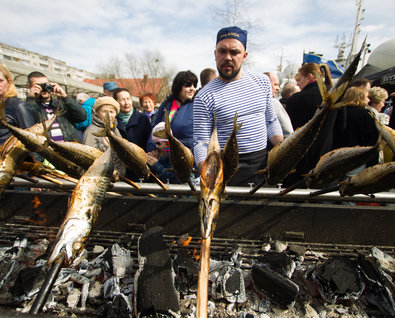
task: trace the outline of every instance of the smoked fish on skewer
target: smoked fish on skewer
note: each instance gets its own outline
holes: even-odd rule
[[[106,121],[104,129],[94,134],[95,136],[102,137],[108,137],[111,147],[118,156],[125,166],[135,173],[139,178],[147,179],[151,175],[158,184],[160,186],[165,190],[168,190],[168,187],[162,182],[151,172],[147,163],[146,153],[142,148],[135,144],[129,141],[124,138],[117,136],[111,131],[111,127],[110,120],[108,113],[107,113],[105,121]]]
[[[1,147],[0,152],[0,193],[2,193],[9,185],[13,178],[18,167],[29,153],[29,150],[25,147],[23,143],[14,136],[10,136],[4,143]],[[43,134],[43,125],[40,123],[38,123],[26,129],[28,132],[39,134]],[[53,117],[44,122],[47,128],[51,127],[53,123],[59,115],[59,111],[56,111]],[[0,104],[0,117],[2,122],[6,120],[5,113],[5,103],[2,101]]]
[[[191,150],[175,137],[173,135],[170,128],[170,124],[169,115],[167,109],[165,109],[165,128],[166,136],[169,142],[170,148],[169,158],[175,174],[180,183],[188,183],[188,184],[193,192],[196,192],[196,188],[192,182],[191,177],[193,170],[193,166],[194,160],[193,155]]]
[[[223,175],[223,165],[221,151],[218,140],[217,131],[215,127],[211,136],[208,148],[208,153],[203,165],[200,177],[200,186],[201,190],[200,197],[199,206],[201,233],[202,237],[201,241],[200,264],[198,280],[197,309],[197,313],[196,317],[200,318],[207,317],[208,293],[208,285],[211,242],[218,218],[220,201],[222,195],[224,190]]]
[[[322,98],[322,104],[317,110],[312,119],[289,136],[271,150],[268,155],[267,165],[265,169],[258,172],[264,174],[264,180],[250,191],[250,195],[254,193],[264,184],[275,185],[279,183],[294,170],[297,165],[311,147],[317,137],[323,123],[330,111],[337,109],[346,105],[340,101],[352,80],[358,65],[361,54],[365,45],[363,44],[361,49],[349,67],[338,81],[333,89],[328,93],[322,78],[319,74],[314,74],[320,90]]]

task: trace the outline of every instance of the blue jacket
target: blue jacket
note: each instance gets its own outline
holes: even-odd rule
[[[169,154],[160,157],[156,163],[151,167],[151,171],[163,182],[165,183],[169,182],[171,184],[179,184],[179,182],[177,178],[174,173],[174,172],[168,170],[172,168],[171,162],[170,164]]]
[[[174,137],[175,137],[185,145],[193,151],[193,100],[186,100],[180,107],[175,114],[171,122],[171,129]],[[151,127],[155,127],[159,122],[165,121],[164,113],[165,115],[164,109],[167,109],[169,114],[170,112],[171,105],[174,99],[172,95],[169,95],[166,99],[160,106],[156,114],[153,122]],[[148,152],[156,148],[154,144],[151,139],[148,148]]]
[[[150,137],[151,133],[151,126],[150,122],[148,118],[145,114],[141,113],[134,109],[133,113],[126,125],[123,124],[121,119],[117,116],[118,125],[117,127],[121,133],[122,137],[146,150],[147,142]]]
[[[87,119],[85,121],[81,122],[75,124],[75,126],[79,131],[84,132],[87,127],[92,123],[92,109],[95,102],[95,99],[93,98],[89,98],[81,105],[84,110],[85,110],[87,115]]]

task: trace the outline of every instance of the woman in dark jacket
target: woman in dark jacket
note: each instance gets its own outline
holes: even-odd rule
[[[149,120],[147,116],[139,112],[133,107],[130,93],[127,89],[123,88],[119,88],[114,90],[113,94],[113,98],[120,104],[120,111],[117,117],[118,124],[117,127],[121,133],[122,137],[146,150],[147,142],[151,133],[151,125]]]
[[[35,123],[29,106],[23,101],[17,97],[17,93],[12,77],[10,73],[6,68],[6,67],[0,64],[0,100],[4,100],[5,104],[5,110],[7,122],[12,125],[24,129],[31,127]],[[12,135],[7,128],[3,126],[0,126],[0,145],[1,145]]]
[[[154,127],[160,122],[165,121],[165,109],[168,110],[171,128],[174,137],[175,137],[193,151],[193,99],[196,93],[196,90],[198,79],[195,74],[188,70],[186,71],[179,72],[174,79],[171,90],[172,94],[166,98],[157,111],[152,127]],[[155,149],[155,146],[151,139],[148,149],[150,151]]]
[[[334,144],[334,148],[361,146],[372,146],[376,144],[378,137],[378,131],[376,127],[375,120],[370,113],[367,107],[369,101],[368,92],[366,89],[359,87],[350,87],[346,92],[342,101],[347,104],[346,108],[346,122],[344,130],[335,134]]]

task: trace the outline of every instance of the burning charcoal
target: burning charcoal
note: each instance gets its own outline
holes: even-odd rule
[[[395,259],[389,255],[383,252],[379,249],[375,247],[374,246],[371,250],[370,255],[376,259],[376,260],[380,265],[380,267],[388,273],[394,276],[395,272]]]
[[[70,278],[72,281],[82,285],[81,296],[81,309],[85,309],[86,307],[86,303],[89,293],[90,280],[87,278],[79,274],[75,273],[73,274],[72,274]]]
[[[306,252],[305,247],[298,245],[294,244],[290,244],[288,250],[293,253],[297,255],[298,256],[304,256]]]
[[[95,245],[92,251],[93,254],[100,254],[104,252],[105,250],[105,248],[104,247],[99,245]]]
[[[209,278],[212,283],[211,290],[211,294],[214,299],[225,299],[229,302],[234,303],[243,303],[247,300],[245,290],[245,286],[243,274],[242,270],[238,268],[234,268],[233,266],[225,265],[218,270],[211,272]]]
[[[13,286],[10,290],[14,297],[18,299],[24,300],[28,298],[38,292],[42,284],[45,279],[46,274],[44,266],[39,266],[35,267],[28,267],[23,269],[19,272],[16,280]]]
[[[89,263],[90,267],[93,268],[102,268],[105,273],[108,273],[108,277],[112,276],[113,269],[112,268],[112,255],[111,250],[107,249],[104,250],[104,251]]]
[[[275,241],[273,245],[275,251],[280,253],[285,251],[288,247],[288,243],[280,241]]]
[[[318,287],[321,295],[324,299],[332,303],[335,303],[337,299],[357,299],[363,291],[364,285],[356,268],[356,264],[346,257],[333,257],[322,264],[315,269],[312,274],[313,280],[318,283]]]
[[[96,298],[100,297],[101,293],[102,284],[100,282],[96,281],[94,281],[94,283],[90,285],[89,296],[89,298]]]
[[[187,253],[187,250],[183,249],[177,249],[177,255],[174,261],[174,267],[176,274],[176,284],[178,291],[184,293],[193,292],[197,292],[198,274],[199,269],[198,265],[191,255]]]
[[[132,266],[133,262],[129,250],[122,248],[117,244],[114,244],[111,249],[112,257],[112,262],[113,272],[116,276],[121,278],[126,276],[127,275],[131,274],[132,270]]]
[[[290,280],[275,272],[266,266],[258,265],[254,264],[252,267],[251,273],[252,275],[253,284],[256,290],[266,296],[271,300],[279,305],[283,309],[287,309],[292,308],[294,304],[299,291],[299,287],[294,283]]]
[[[121,294],[123,294],[127,296],[132,295],[134,291],[134,277],[130,276],[122,279],[121,280],[120,287],[121,285]]]
[[[116,296],[112,302],[107,302],[103,308],[98,312],[98,317],[111,318],[128,318],[132,317],[132,307],[130,299],[126,296],[122,294],[120,294]]]
[[[120,287],[119,278],[115,276],[110,278],[104,283],[103,288],[103,298],[108,300],[112,300],[115,296],[120,294]]]
[[[284,253],[267,253],[262,256],[258,257],[258,258],[257,262],[261,264],[265,264],[267,265],[273,270],[289,278],[291,278],[296,266],[294,261],[287,255]]]
[[[359,254],[357,259],[359,267],[367,280],[366,284],[367,284],[364,295],[364,297],[367,301],[380,309],[384,315],[395,316],[395,287],[391,277],[384,272],[378,265],[375,260],[372,256],[366,256]]]
[[[138,248],[139,268],[136,273],[135,278],[135,311],[138,317],[141,316],[160,313],[167,314],[171,312],[177,313],[180,311],[179,302],[179,296],[177,291],[174,286],[174,274],[172,268],[171,259],[168,248],[163,240],[163,228],[159,227],[154,227],[146,231],[140,238],[138,242]]]
[[[250,304],[250,308],[255,311],[259,313],[267,313],[271,311],[272,310],[272,306],[271,301],[266,298],[262,298],[264,299],[259,298],[257,294],[252,292],[250,292],[248,296],[248,299]]]
[[[81,293],[77,288],[73,288],[69,293],[67,297],[67,304],[69,308],[75,309],[77,306],[79,302],[81,295]]]

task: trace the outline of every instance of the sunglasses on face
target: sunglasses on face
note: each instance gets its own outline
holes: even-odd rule
[[[196,89],[197,86],[198,85],[191,82],[188,82],[183,85],[188,88],[192,86],[194,86]]]

